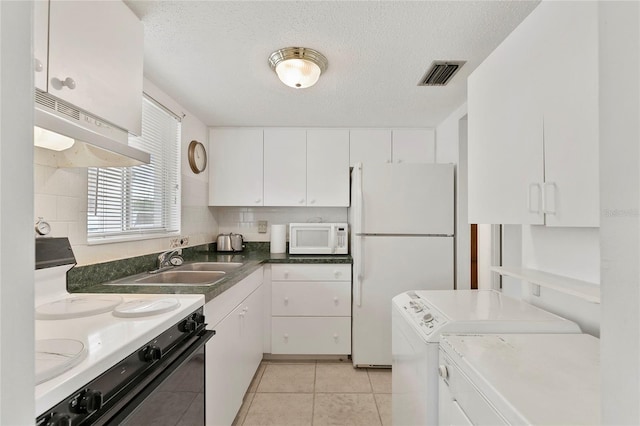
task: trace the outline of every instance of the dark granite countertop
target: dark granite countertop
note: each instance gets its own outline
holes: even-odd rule
[[[231,272],[227,272],[226,277],[213,285],[205,286],[159,286],[147,285],[143,286],[113,285],[107,285],[106,283],[128,276],[154,269],[157,255],[140,256],[135,258],[73,268],[67,275],[68,287],[69,292],[86,293],[129,293],[152,294],[204,294],[206,303],[244,279],[263,265],[268,263],[311,264],[325,263],[334,264],[352,264],[352,257],[348,255],[304,255],[274,254],[270,253],[268,243],[247,243],[247,249],[240,253],[225,253],[213,251],[209,251],[208,246],[183,250],[185,262],[240,262],[242,266]]]

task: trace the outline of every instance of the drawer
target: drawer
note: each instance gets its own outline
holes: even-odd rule
[[[272,281],[351,281],[351,264],[275,264],[271,266],[272,276]]]
[[[298,354],[315,355],[319,354],[342,355],[347,355],[351,353],[351,317],[272,317],[272,354]]]
[[[311,282],[277,281],[272,283],[272,315],[277,316],[351,316],[351,282]]]

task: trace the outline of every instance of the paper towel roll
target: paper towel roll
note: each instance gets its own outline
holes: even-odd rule
[[[270,253],[286,253],[286,225],[282,224],[271,224],[270,245]]]

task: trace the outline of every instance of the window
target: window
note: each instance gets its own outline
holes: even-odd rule
[[[150,153],[151,159],[150,164],[131,167],[115,168],[88,168],[88,199],[87,230],[88,242],[93,243],[160,237],[180,232],[180,164],[179,151],[181,136],[181,126],[180,119],[146,95],[143,100],[142,136],[129,138],[130,145]]]

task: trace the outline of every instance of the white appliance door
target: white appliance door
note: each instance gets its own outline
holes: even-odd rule
[[[361,170],[361,199],[354,202],[361,204],[359,214],[362,225],[353,232],[368,234],[408,234],[431,235],[454,235],[454,169],[452,164],[364,164],[353,168],[356,174]],[[357,177],[353,184],[357,184]],[[351,205],[357,210],[357,206]]]
[[[453,290],[453,237],[385,236],[356,237],[354,242],[357,254],[354,258],[352,357],[354,365],[392,365],[391,345],[391,301],[393,297],[402,292],[416,289]]]

